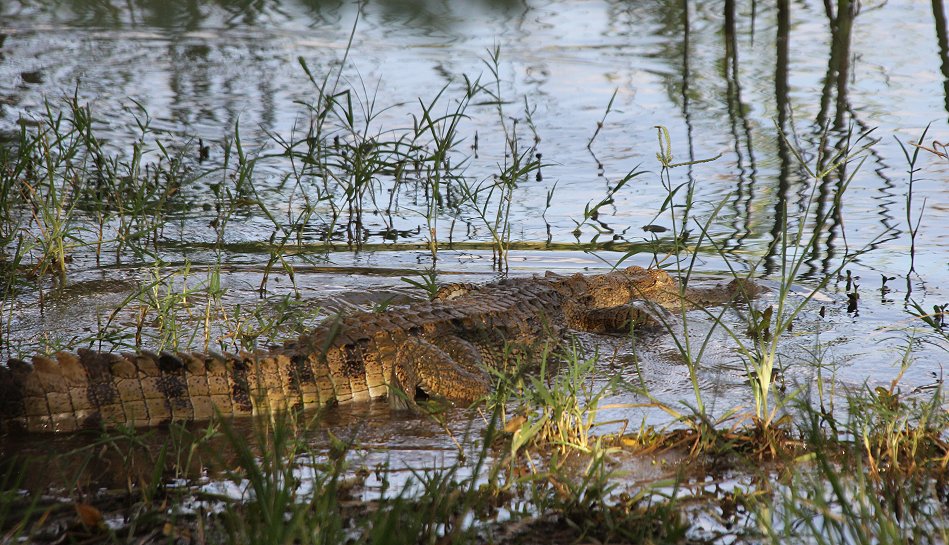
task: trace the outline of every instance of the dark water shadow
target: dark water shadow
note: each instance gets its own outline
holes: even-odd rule
[[[940,69],[944,79],[943,85],[945,109],[949,113],[949,32],[947,32],[946,12],[942,0],[932,0],[932,8],[938,46],[940,61]]]
[[[779,258],[780,244],[787,218],[788,198],[794,158],[788,141],[791,137],[791,106],[789,98],[789,57],[790,35],[790,0],[778,0],[776,14],[777,23],[776,28],[775,53],[776,65],[774,79],[774,93],[777,110],[776,122],[778,133],[776,138],[779,163],[777,182],[776,201],[773,208],[773,217],[768,250],[763,262],[764,273],[769,276],[780,271],[781,263]]]
[[[749,226],[752,210],[757,171],[752,135],[751,124],[747,114],[748,109],[742,101],[742,87],[739,75],[739,65],[736,23],[736,6],[734,0],[726,0],[724,7],[724,25],[723,29],[725,58],[723,59],[726,88],[726,100],[730,130],[734,144],[734,151],[739,172],[733,204],[733,217],[732,226],[734,231],[728,242],[726,247],[734,251],[741,251],[744,246],[744,240],[752,234]]]

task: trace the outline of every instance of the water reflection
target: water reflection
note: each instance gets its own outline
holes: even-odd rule
[[[737,252],[743,250],[743,242],[752,232],[749,224],[752,220],[752,205],[757,173],[751,127],[747,114],[750,108],[742,102],[742,89],[739,77],[739,65],[736,20],[736,8],[734,0],[725,0],[724,9],[724,75],[726,82],[726,98],[730,130],[734,143],[734,150],[738,171],[738,178],[736,186],[736,194],[733,200],[733,224],[735,231],[729,238],[727,248]]]
[[[947,33],[947,26],[945,9],[942,0],[932,0],[932,8],[939,51],[940,67],[944,80],[943,86],[944,90],[945,106],[946,111],[949,112],[949,33]]]
[[[384,21],[397,22],[431,30],[447,30],[456,25],[464,26],[470,22],[467,16],[477,12],[493,12],[495,17],[515,18],[529,9],[524,0],[480,0],[461,3],[450,3],[439,0],[410,1],[406,0],[390,0],[371,2],[351,2],[340,0],[303,0],[281,1],[249,0],[214,0],[209,2],[196,0],[136,0],[128,2],[89,0],[59,0],[38,5],[27,2],[15,2],[0,10],[0,14],[11,16],[23,16],[40,13],[59,22],[82,27],[97,28],[149,28],[182,31],[219,28],[242,29],[292,22],[308,22],[308,26],[324,24],[336,24],[343,20],[351,20],[354,13],[359,9],[365,14],[375,11]]]
[[[810,276],[815,276],[831,273],[834,268],[836,254],[835,241],[839,234],[841,208],[834,204],[848,178],[849,161],[846,156],[859,145],[851,128],[847,126],[848,116],[852,111],[848,98],[848,84],[850,77],[851,42],[854,19],[859,11],[859,2],[844,0],[837,3],[836,10],[832,4],[826,4],[826,13],[831,30],[831,45],[821,98],[820,107],[815,124],[815,129],[828,132],[826,137],[822,136],[822,152],[816,164],[817,172],[824,172],[836,163],[835,176],[829,175],[819,180],[814,221],[817,225],[827,225],[823,253],[818,245],[822,244],[820,237],[814,237],[811,258],[808,262]]]
[[[688,0],[682,0],[680,4],[682,36],[681,67],[681,111],[686,130],[688,149],[688,160],[691,164],[695,160],[694,129],[689,106],[689,84],[691,77],[690,60],[690,36],[691,32]],[[693,166],[689,164],[688,179],[690,183],[695,183],[695,179]]]
[[[776,138],[779,166],[771,224],[769,250],[764,261],[764,271],[770,276],[780,270],[779,244],[787,217],[789,191],[792,173],[792,155],[788,140],[792,132],[789,123],[791,108],[789,97],[789,80],[790,8],[790,0],[778,0],[776,4],[776,31],[775,50],[774,95],[776,107],[776,124],[778,132]]]

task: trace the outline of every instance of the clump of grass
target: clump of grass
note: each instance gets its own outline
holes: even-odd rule
[[[66,261],[71,258],[71,245],[79,241],[73,216],[78,201],[72,197],[77,190],[76,183],[85,178],[80,127],[74,127],[70,131],[63,123],[62,114],[54,114],[51,105],[47,102],[44,122],[47,126],[28,141],[25,132],[21,133],[21,153],[27,153],[30,161],[18,182],[18,190],[28,208],[30,220],[22,229],[31,234],[30,247],[39,251],[36,268],[38,274],[43,275],[51,271],[63,277],[66,271]],[[84,116],[78,115],[76,125],[81,125]]]
[[[339,73],[328,73],[320,80],[304,61],[300,59],[301,66],[317,92],[315,101],[307,106],[312,120],[303,138],[276,141],[281,150],[278,156],[291,161],[296,187],[317,186],[321,202],[331,209],[323,221],[327,227],[324,239],[328,242],[336,224],[342,224],[345,230],[345,241],[359,246],[366,233],[365,216],[371,213],[390,218],[402,186],[411,178],[421,186],[424,196],[422,216],[426,219],[429,236],[429,248],[433,255],[437,252],[437,219],[446,205],[444,197],[450,189],[446,183],[456,178],[464,164],[451,164],[451,157],[459,143],[459,129],[472,95],[470,91],[452,108],[438,114],[445,89],[440,90],[429,102],[419,101],[420,112],[415,114],[413,126],[407,129],[385,130],[379,126],[379,116],[390,108],[403,106],[378,107],[375,94],[363,85],[361,90],[340,87]],[[383,187],[390,190],[387,197]]]
[[[22,128],[15,157],[5,156],[0,184],[9,188],[2,203],[6,240],[13,232],[24,233],[31,256],[35,254],[35,270],[40,276],[51,272],[64,278],[73,253],[92,249],[98,262],[104,247],[113,247],[117,262],[130,250],[135,256],[150,255],[156,250],[169,208],[176,206],[175,198],[180,188],[200,179],[203,173],[192,174],[184,151],[175,151],[157,139],[152,146],[146,139],[153,136],[148,113],[136,103],[137,110],[129,110],[140,131],[128,154],[109,150],[95,135],[96,120],[91,106],[79,103],[78,90],[65,100],[65,109],[57,112],[52,102],[46,100],[44,112],[34,131]],[[155,153],[158,159],[148,160]]]
[[[224,433],[236,456],[236,464],[230,464],[229,479],[243,493],[241,498],[220,498],[226,505],[219,521],[209,520],[212,526],[219,523],[230,543],[337,543],[352,539],[370,543],[412,543],[471,542],[476,533],[472,513],[487,501],[491,494],[482,487],[480,474],[488,451],[483,447],[471,469],[461,460],[444,469],[416,470],[400,489],[394,490],[388,480],[388,467],[378,467],[375,474],[382,479],[379,495],[368,501],[356,501],[368,473],[353,467],[350,456],[353,443],[330,436],[331,447],[325,455],[312,450],[305,442],[307,424],[291,413],[283,413],[257,421],[255,447],[248,446],[247,441],[225,425]]]
[[[40,496],[37,494],[24,498],[21,486],[30,466],[28,461],[18,457],[12,457],[0,463],[0,539],[6,543],[11,543],[21,538],[29,529],[29,522],[38,516]]]
[[[242,498],[226,499],[226,508],[221,521],[231,543],[290,543],[308,534],[313,543],[334,543],[343,539],[341,521],[334,510],[343,460],[338,458],[329,473],[314,472],[309,475],[313,489],[310,493],[304,492],[297,465],[309,452],[299,433],[300,428],[292,413],[281,413],[269,420],[260,419],[256,429],[258,448],[254,449],[227,424],[222,428],[235,457],[239,470],[229,470],[229,478],[242,492]],[[310,504],[312,510],[301,507]]]
[[[799,404],[799,421],[810,455],[790,464],[787,472],[789,479],[772,488],[777,502],[755,501],[750,503],[756,524],[766,541],[777,543],[792,537],[815,543],[896,543],[941,541],[947,537],[945,505],[946,461],[949,457],[945,436],[949,424],[942,406],[944,401],[941,389],[936,389],[930,398],[904,397],[895,390],[895,381],[891,388],[859,391],[847,396],[847,420],[835,419],[803,403]]]
[[[594,371],[598,356],[584,357],[579,347],[573,345],[557,356],[558,364],[551,363],[553,357],[545,353],[540,356],[539,370],[530,368],[534,364],[523,364],[520,370],[514,373],[516,384],[502,384],[488,406],[496,406],[503,410],[509,404],[514,404],[516,415],[506,425],[507,431],[512,432],[510,455],[515,459],[521,450],[535,447],[555,449],[562,454],[574,451],[591,453],[597,440],[593,433],[594,428],[603,424],[596,421],[600,401],[612,390],[613,384],[597,385],[594,381]],[[503,375],[498,380],[505,382],[511,379]],[[552,372],[547,366],[553,366],[557,372]]]
[[[775,388],[775,379],[781,369],[781,347],[794,322],[807,307],[813,297],[856,257],[861,251],[849,253],[803,297],[791,297],[791,290],[839,207],[848,184],[861,164],[867,148],[875,143],[864,134],[827,157],[822,150],[815,160],[820,169],[810,167],[801,151],[793,151],[813,185],[798,223],[789,222],[786,209],[781,216],[782,226],[780,238],[775,241],[780,262],[779,284],[768,307],[757,307],[739,287],[733,302],[746,305],[735,309],[747,324],[743,331],[731,325],[725,319],[729,307],[701,309],[713,325],[697,345],[690,336],[688,305],[683,305],[677,321],[664,324],[682,359],[688,367],[694,398],[694,409],[690,412],[683,412],[657,400],[652,400],[695,432],[692,445],[693,452],[713,452],[721,448],[735,448],[735,438],[741,437],[740,443],[758,453],[769,453],[773,456],[787,448],[789,420],[782,409],[795,397],[794,391],[776,401],[772,398]],[[660,152],[657,156],[662,166],[663,185],[668,194],[664,208],[668,210],[674,243],[669,251],[672,258],[672,273],[678,277],[683,300],[702,246],[708,244],[731,267],[723,245],[710,235],[710,225],[725,202],[720,203],[704,222],[690,216],[693,191],[687,181],[675,187],[671,180],[671,169],[695,163],[673,163],[669,133],[660,128]],[[715,331],[722,329],[735,345],[745,366],[755,408],[749,417],[735,408],[713,417],[707,413],[701,385],[702,360]],[[842,167],[857,162],[857,168],[840,181],[828,211],[812,212],[820,198],[816,192],[826,178],[840,174]],[[750,419],[752,429],[747,433],[736,433],[735,427],[723,436],[721,429],[736,419],[738,424]],[[691,248],[684,245],[690,220],[699,234]],[[755,271],[742,275],[731,269],[735,279],[744,280]],[[654,259],[658,264],[667,260],[656,252]],[[747,441],[759,441],[759,447],[753,448]]]
[[[791,328],[794,321],[807,306],[813,297],[856,258],[862,251],[849,252],[836,267],[819,279],[817,285],[804,297],[793,303],[789,296],[792,288],[802,269],[811,257],[831,219],[839,213],[847,187],[858,171],[866,156],[865,151],[876,142],[867,133],[859,136],[853,143],[840,148],[831,157],[826,157],[822,152],[818,154],[815,165],[824,165],[822,169],[811,167],[800,151],[787,143],[812,182],[812,189],[799,222],[794,226],[788,223],[788,211],[784,210],[782,217],[784,235],[775,243],[780,245],[780,282],[773,310],[766,314],[770,324],[767,328],[768,335],[760,334],[753,336],[753,343],[750,350],[743,351],[752,377],[751,383],[755,401],[755,417],[762,427],[768,427],[778,413],[780,404],[772,404],[769,398],[773,385],[772,379],[779,366],[779,350],[784,336]],[[845,166],[855,162],[856,166],[846,178],[838,180],[838,186],[828,212],[814,214],[813,224],[808,224],[807,219],[812,216],[812,206],[817,206],[818,201],[817,188],[823,185],[825,178],[841,173]],[[760,331],[762,314],[756,319],[754,315],[749,326]]]
[[[93,336],[74,339],[71,344],[94,344],[99,349],[124,346],[145,347],[151,350],[179,350],[199,346],[202,350],[217,349],[224,351],[256,350],[259,346],[301,334],[320,310],[298,300],[290,293],[267,297],[251,305],[235,304],[225,301],[226,290],[221,286],[220,264],[208,268],[204,277],[196,279],[190,262],[181,267],[170,267],[158,262],[150,269],[148,281],[130,294],[112,310]],[[134,337],[130,338],[121,323],[123,314],[132,313],[135,326]]]
[[[675,501],[657,501],[655,494],[665,483],[630,494],[619,489],[622,476],[615,472],[609,459],[618,449],[613,444],[617,435],[596,434],[597,429],[611,425],[627,426],[625,421],[601,421],[597,419],[602,400],[615,388],[615,379],[597,383],[594,371],[598,356],[585,357],[578,346],[570,345],[555,357],[543,353],[538,364],[520,363],[512,372],[500,374],[498,387],[487,403],[497,421],[504,421],[503,456],[494,464],[489,481],[499,492],[515,499],[523,496],[528,505],[518,513],[531,521],[526,527],[535,529],[542,521],[551,530],[567,533],[572,539],[627,540],[634,542],[652,539],[678,539],[685,528]],[[550,526],[551,519],[559,522]]]
[[[469,98],[480,93],[487,95],[485,104],[495,107],[499,123],[503,131],[505,147],[499,173],[487,179],[474,183],[459,178],[461,192],[466,205],[477,215],[491,235],[494,266],[501,271],[508,270],[508,254],[511,242],[511,208],[518,185],[528,181],[532,175],[539,179],[542,165],[541,156],[535,145],[539,140],[535,131],[533,144],[524,146],[518,133],[518,119],[514,117],[509,128],[504,106],[507,102],[503,95],[500,60],[501,56],[500,47],[496,45],[483,60],[491,75],[491,79],[482,85],[479,80],[467,84]],[[533,129],[532,111],[525,96],[525,114],[528,125]],[[548,201],[553,197],[549,193]]]
[[[440,288],[437,278],[437,271],[434,269],[430,269],[418,274],[418,279],[407,277],[402,277],[401,280],[402,281],[413,287],[421,290],[431,299],[435,298]]]

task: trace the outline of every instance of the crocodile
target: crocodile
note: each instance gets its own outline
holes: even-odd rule
[[[631,327],[665,320],[672,311],[754,297],[761,288],[753,282],[740,280],[705,288],[683,287],[664,270],[630,267],[601,274],[547,275],[506,279],[487,284],[451,284],[441,287],[431,301],[417,302],[376,312],[355,312],[329,319],[296,340],[272,349],[232,354],[189,352],[106,353],[88,349],[32,357],[29,362],[15,358],[0,368],[0,432],[53,432],[122,425],[145,427],[176,421],[208,420],[216,414],[236,416],[388,398],[396,405],[412,403],[416,395],[424,394],[467,403],[483,397],[493,387],[488,368],[500,366],[507,346],[530,346],[557,341],[567,329],[606,334],[628,332]],[[390,395],[390,388],[398,388],[404,395]]]

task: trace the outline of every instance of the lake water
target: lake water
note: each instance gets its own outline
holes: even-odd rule
[[[948,303],[949,199],[945,191],[949,159],[926,152],[919,154],[909,217],[920,225],[915,242],[915,271],[911,270],[911,237],[907,221],[908,165],[904,153],[929,125],[926,145],[949,140],[949,55],[941,2],[867,2],[832,25],[821,1],[775,3],[582,1],[378,2],[178,2],[14,1],[0,3],[0,132],[10,139],[21,126],[34,126],[49,99],[55,109],[73,92],[92,108],[96,134],[107,148],[127,154],[138,133],[132,112],[147,110],[155,137],[187,152],[193,173],[211,172],[184,186],[159,240],[158,254],[173,266],[189,261],[199,277],[220,258],[228,305],[254,305],[275,228],[299,213],[304,193],[319,187],[286,183],[293,166],[282,158],[261,159],[253,178],[258,197],[278,218],[272,221],[254,207],[237,212],[218,242],[214,188],[233,181],[220,171],[237,126],[246,152],[261,155],[280,152],[277,141],[303,138],[318,91],[300,66],[302,58],[318,80],[341,72],[336,90],[351,89],[358,114],[373,117],[364,132],[376,142],[402,135],[445,88],[432,113],[450,114],[464,97],[466,79],[494,82],[503,110],[481,93],[460,118],[454,159],[468,184],[487,183],[511,161],[505,141],[512,137],[530,157],[542,153],[541,178],[534,172],[519,180],[510,202],[510,275],[603,270],[630,250],[656,240],[668,246],[671,234],[645,231],[646,224],[672,229],[657,155],[657,125],[668,128],[675,163],[718,159],[672,168],[667,184],[693,187],[691,245],[705,222],[721,253],[703,242],[695,268],[716,280],[733,268],[751,272],[773,288],[780,279],[779,236],[785,208],[793,230],[818,231],[790,299],[798,302],[847,259],[861,299],[856,312],[848,311],[847,281],[834,277],[800,316],[781,353],[787,382],[808,384],[815,378],[814,355],[847,387],[886,385],[897,375],[904,348],[912,342],[913,363],[903,378],[906,391],[941,381],[947,341],[906,312],[910,300],[926,309]],[[322,201],[301,231],[298,248],[287,259],[304,302],[331,308],[384,300],[392,291],[418,298],[400,279],[432,268],[430,225],[441,245],[435,265],[442,279],[485,281],[495,278],[489,232],[473,207],[446,207],[427,220],[423,187],[414,179],[394,191],[398,206],[386,213],[394,177],[379,172],[355,238],[330,221],[331,207]],[[151,273],[151,260],[132,254],[109,266],[97,265],[92,251],[76,251],[68,270],[70,290],[51,290],[42,313],[37,311],[38,296],[26,291],[9,304],[12,344],[30,347],[38,334],[64,339],[85,334]],[[752,403],[743,365],[722,334],[712,342],[700,378],[710,404],[721,409]],[[666,402],[691,401],[689,374],[666,336],[645,341],[639,364],[646,387]],[[815,170],[820,152],[831,155],[869,130],[877,143],[819,181],[808,175],[799,158]],[[640,380],[627,346],[611,346],[619,356],[602,364],[603,374]],[[646,171],[623,186],[595,217],[584,222],[584,208],[602,200],[630,171]],[[274,271],[270,294],[290,293],[288,278]],[[626,262],[648,266],[654,254],[641,250]],[[847,180],[839,215],[828,211]],[[207,159],[198,164],[198,139],[209,147]],[[642,414],[621,410],[617,416],[639,422]],[[696,338],[708,327],[698,316]],[[620,393],[616,401],[636,401],[638,397]]]

